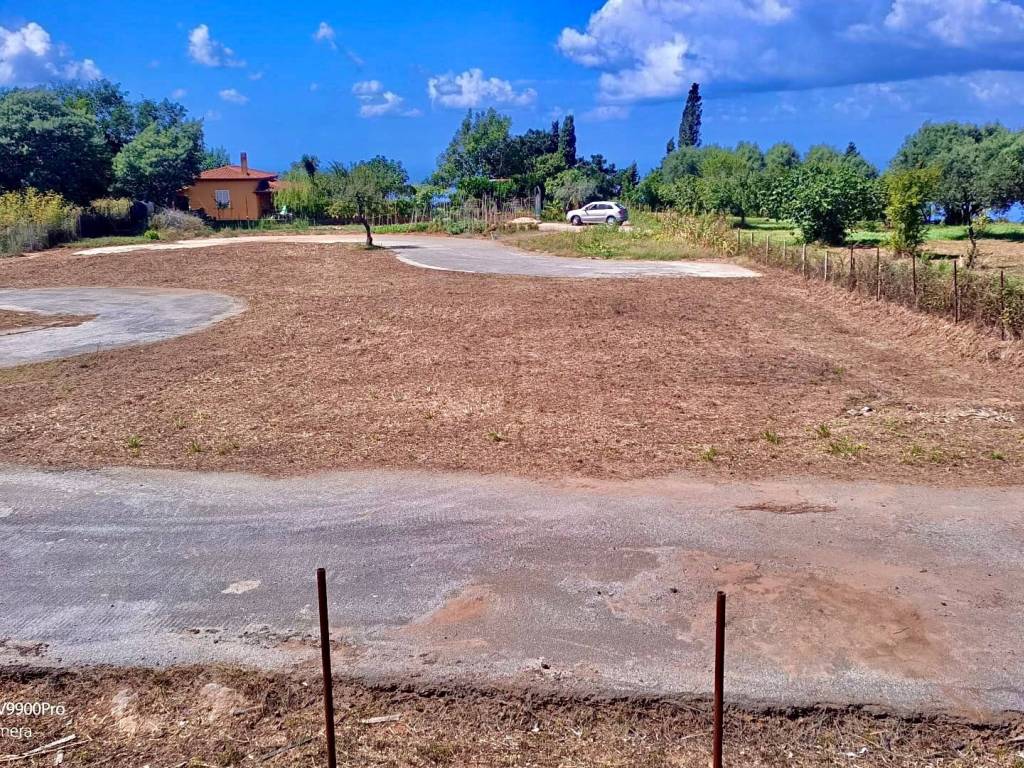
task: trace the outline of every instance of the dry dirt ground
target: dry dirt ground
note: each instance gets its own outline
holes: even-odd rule
[[[496,472],[525,476],[634,478],[683,470],[742,477],[800,475],[990,484],[1019,482],[1024,461],[1024,373],[1017,348],[934,319],[847,296],[839,289],[809,288],[786,272],[751,280],[632,279],[575,280],[520,278],[428,271],[401,264],[391,254],[348,245],[264,245],[78,257],[66,252],[0,262],[2,287],[87,286],[158,286],[217,290],[246,299],[250,311],[202,332],[171,341],[0,371],[0,461],[58,467],[122,465],[241,470],[281,475],[335,468],[387,467]]]
[[[1006,240],[990,239],[982,239],[979,243],[978,269],[993,269],[1006,268],[1008,273],[1021,273],[1024,269],[1024,243]],[[926,242],[925,247],[927,251],[939,254],[956,255],[964,256],[968,253],[969,243],[965,240],[961,241],[953,240],[935,240]]]
[[[110,766],[145,765],[164,768],[252,765],[307,767],[325,765],[321,681],[314,671],[276,675],[224,668],[188,668],[168,671],[86,670],[46,674],[10,671],[0,673],[0,697],[7,702],[43,702],[67,707],[61,716],[3,717],[0,726],[20,731],[0,736],[0,762],[72,736],[76,737],[13,764],[21,766]],[[707,703],[698,701],[576,700],[556,694],[513,690],[418,690],[407,686],[372,688],[338,681],[335,685],[338,761],[345,766],[621,766],[705,768],[710,760],[710,719]],[[725,764],[755,766],[950,766],[1024,766],[1024,721],[1012,717],[980,725],[940,719],[911,720],[859,711],[820,710],[754,713],[730,708],[726,713]]]
[[[49,327],[77,325],[90,318],[71,315],[45,315],[29,312],[19,312],[0,309],[0,335],[6,333],[20,331],[27,328]]]

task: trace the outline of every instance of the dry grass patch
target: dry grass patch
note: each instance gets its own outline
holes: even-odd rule
[[[313,674],[276,675],[224,668],[189,668],[165,671],[95,670],[44,674],[0,673],[0,696],[6,701],[44,701],[68,706],[65,715],[24,720],[37,730],[30,739],[0,738],[0,756],[20,753],[71,734],[78,737],[61,751],[62,765],[245,766],[304,767],[325,764],[320,680]],[[513,766],[707,768],[711,716],[705,702],[598,701],[518,690],[418,690],[412,686],[372,688],[353,683],[335,683],[338,763],[349,766]],[[751,712],[733,708],[726,712],[726,764],[750,766],[887,766],[996,766],[1019,768],[1024,723],[1012,717],[984,725],[937,718],[908,719],[856,711],[811,710],[784,714]],[[27,767],[55,765],[56,751],[14,764]]]
[[[850,297],[838,289],[809,291],[790,275],[770,274],[759,280],[636,279],[569,280],[446,273],[405,266],[388,253],[343,246],[266,244],[83,257],[62,254],[5,262],[0,277],[8,287],[87,285],[182,287],[223,291],[247,300],[250,311],[206,331],[162,343],[0,371],[0,460],[65,467],[125,464],[292,474],[331,469],[382,467],[483,471],[537,477],[585,476],[631,478],[687,470],[711,475],[750,476],[812,474],[836,477],[990,483],[1019,482],[1024,461],[1024,371],[1010,359],[988,360],[1011,349],[933,319]],[[914,457],[914,444],[936,449],[925,462]]]

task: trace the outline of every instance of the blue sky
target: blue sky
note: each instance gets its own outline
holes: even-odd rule
[[[820,141],[843,146],[852,139],[872,162],[885,164],[905,136],[925,120],[1000,121],[1014,128],[1024,127],[1024,4],[1007,0],[851,0],[841,3],[804,0],[613,0],[604,3],[554,0],[489,3],[365,2],[131,3],[96,0],[89,3],[1,0],[0,5],[0,85],[27,85],[47,80],[104,76],[123,84],[134,96],[175,97],[204,120],[209,144],[225,146],[233,156],[245,149],[253,166],[277,171],[307,151],[327,160],[356,160],[380,153],[403,160],[415,180],[427,175],[467,108],[494,106],[514,117],[514,130],[546,126],[569,111],[576,116],[579,153],[601,153],[621,166],[636,159],[643,170],[659,163],[667,139],[676,132],[682,103],[691,80],[703,83],[705,143],[793,141],[800,150]]]

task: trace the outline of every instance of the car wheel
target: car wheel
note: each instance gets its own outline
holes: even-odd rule
[[[582,226],[582,219],[578,216],[573,216],[569,222],[574,226]]]
[[[608,216],[606,219],[606,224],[613,226],[617,225],[619,223],[616,217],[612,216]]]

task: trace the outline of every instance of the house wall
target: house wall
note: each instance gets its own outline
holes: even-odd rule
[[[195,210],[202,208],[209,217],[218,220],[229,221],[256,220],[272,212],[270,204],[270,194],[257,194],[258,181],[244,180],[200,180],[185,190],[190,209]],[[228,190],[230,194],[230,207],[223,209],[216,207],[215,190]]]

